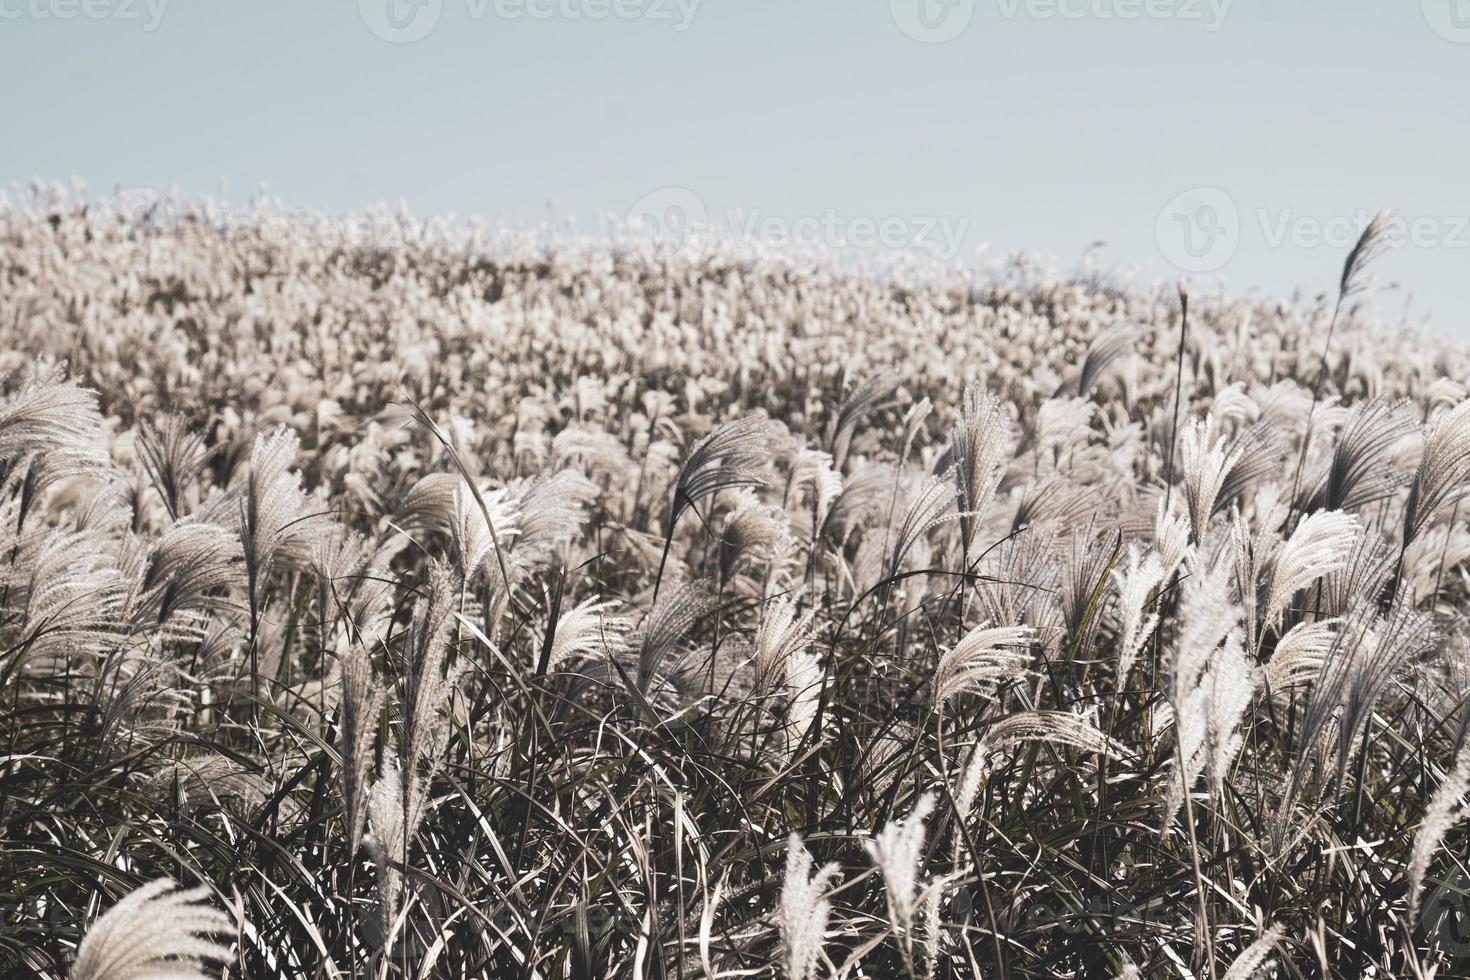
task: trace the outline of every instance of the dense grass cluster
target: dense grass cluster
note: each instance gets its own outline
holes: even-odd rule
[[[1470,952],[1451,921],[1469,884],[1458,823],[1470,777],[1466,610],[1470,591],[1470,409],[1467,352],[1357,315],[1381,226],[1370,226],[1325,299],[1291,305],[1195,296],[1016,268],[983,284],[942,272],[873,274],[691,242],[677,248],[450,230],[398,218],[393,243],[347,241],[277,214],[188,205],[126,216],[47,190],[0,213],[0,873],[0,974],[88,978],[219,975],[234,977],[1196,977],[1457,976]]]

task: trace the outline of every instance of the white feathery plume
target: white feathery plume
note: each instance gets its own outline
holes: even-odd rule
[[[1014,440],[1009,413],[1001,400],[977,385],[971,385],[965,391],[960,413],[951,433],[954,480],[961,517],[962,537],[967,549],[973,541],[975,529],[999,486],[1012,452]]]
[[[1224,438],[1216,439],[1214,416],[1207,416],[1203,421],[1196,419],[1191,421],[1181,434],[1181,460],[1191,526],[1194,540],[1202,540],[1204,527],[1211,514],[1229,468],[1230,461],[1224,446]]]
[[[1162,580],[1167,581],[1185,560],[1190,551],[1190,523],[1188,514],[1180,510],[1177,501],[1170,499],[1166,510],[1165,499],[1160,496],[1156,512],[1154,536],[1154,545],[1162,564]]]
[[[514,481],[507,489],[506,506],[515,508],[514,534],[497,513],[492,512],[503,548],[514,549],[520,562],[540,567],[554,558],[561,549],[577,540],[587,519],[587,511],[599,495],[599,487],[576,469],[564,469],[533,479]]]
[[[1034,437],[1036,452],[1044,459],[1053,449],[1057,451],[1085,440],[1098,406],[1088,397],[1054,397],[1044,400],[1038,407],[1034,421]]]
[[[892,538],[892,545],[888,555],[887,575],[896,574],[919,539],[947,518],[956,493],[955,487],[946,481],[936,477],[929,477],[911,495],[903,517]]]
[[[844,479],[834,466],[830,454],[816,450],[802,449],[793,457],[790,485],[793,490],[809,489],[811,494],[810,506],[813,517],[813,528],[819,530],[825,527],[834,505],[844,491]]]
[[[1446,504],[1464,495],[1470,474],[1470,399],[1432,420],[1426,433],[1421,459],[1410,492],[1405,512],[1403,540],[1410,543]]]
[[[1255,692],[1255,678],[1239,635],[1233,633],[1215,654],[1201,687],[1208,692],[1207,713],[1208,750],[1209,754],[1207,770],[1212,776],[1217,794],[1223,787],[1224,779],[1243,742],[1239,727]]]
[[[815,721],[825,679],[825,673],[818,657],[803,646],[791,651],[786,659],[786,686],[791,695],[786,712],[786,750],[788,754],[793,751]]]
[[[403,496],[396,508],[395,521],[406,528],[425,528],[448,529],[453,523],[457,510],[455,490],[466,483],[456,473],[436,472],[421,476]],[[483,495],[490,493],[492,489],[486,485],[475,488]]]
[[[5,482],[24,470],[33,495],[45,486],[73,475],[99,471],[109,463],[96,394],[67,380],[60,368],[51,367],[28,370],[17,391],[0,399],[0,482]]]
[[[1367,287],[1370,281],[1365,275],[1367,267],[1377,258],[1395,245],[1396,241],[1392,233],[1397,223],[1394,213],[1386,209],[1376,212],[1366,225],[1345,260],[1339,283],[1339,302],[1355,295]]]
[[[830,452],[839,471],[844,468],[853,433],[860,422],[874,412],[886,406],[900,384],[900,380],[895,374],[885,373],[870,378],[856,387],[841,404],[837,413],[832,417],[824,434],[824,448]]]
[[[684,511],[706,497],[727,489],[763,486],[765,481],[761,469],[770,457],[772,444],[779,434],[780,425],[766,418],[750,416],[724,423],[696,442],[691,448],[676,478],[666,531],[670,534]]]
[[[1118,591],[1118,599],[1121,618],[1119,630],[1119,658],[1117,670],[1117,684],[1120,689],[1124,687],[1135,659],[1158,623],[1157,611],[1146,612],[1146,606],[1154,597],[1164,578],[1164,565],[1156,552],[1150,552],[1142,557],[1136,547],[1130,546],[1124,567],[1113,571],[1112,576]]]
[[[1466,812],[1466,794],[1470,792],[1470,739],[1462,739],[1453,765],[1430,799],[1414,841],[1408,869],[1409,891],[1408,919],[1412,923],[1417,920],[1425,875],[1432,857],[1451,828],[1463,818]]]
[[[518,535],[519,510],[503,489],[481,494],[479,501],[463,481],[457,481],[453,488],[453,517],[450,523],[452,560],[462,583],[470,583],[489,557],[499,548],[509,550]],[[492,535],[490,526],[480,505],[482,499],[493,520],[496,534]],[[497,567],[492,575],[495,590],[504,590]]]
[[[96,394],[66,379],[60,367],[34,369],[26,374],[16,391],[0,400],[0,463],[7,465],[32,452],[47,452],[66,447],[92,455],[101,466],[107,462],[97,438],[102,429]]]
[[[261,648],[261,641],[267,631],[261,620],[267,587],[276,563],[316,532],[298,474],[290,470],[300,448],[299,437],[283,425],[272,434],[257,434],[250,460],[244,493],[238,500],[240,537],[246,575],[250,616],[250,674],[252,691],[258,691],[261,678],[275,674]]]
[[[96,532],[71,532],[51,530],[38,537],[32,535],[27,544],[0,566],[0,589],[19,623],[13,643],[16,649],[26,648],[28,665],[38,669],[82,653],[101,654],[120,641],[120,616],[124,603],[123,580],[110,555],[103,550],[104,538]]]
[[[619,477],[631,468],[631,461],[627,451],[614,433],[570,427],[558,432],[552,443],[552,463],[559,466],[570,463],[578,463],[586,468],[589,475],[600,477]]]
[[[1098,506],[1097,487],[1074,482],[1078,472],[1074,469],[1066,476],[1055,474],[1045,476],[1026,488],[1012,521],[1012,529],[1030,526],[1050,528],[1059,534],[1069,534],[1087,523],[1095,516]]]
[[[186,804],[197,800],[226,801],[250,811],[263,805],[275,789],[272,783],[239,759],[216,752],[200,752],[165,763],[141,782],[151,792],[166,794],[177,791],[176,799]],[[284,811],[294,807],[289,796],[280,801]]]
[[[1221,793],[1225,778],[1242,742],[1239,726],[1253,697],[1256,679],[1245,653],[1240,630],[1233,630],[1209,657],[1208,667],[1198,679],[1197,686],[1175,703],[1175,732],[1179,753],[1168,779],[1165,818],[1167,826],[1202,773],[1208,773],[1213,791]]]
[[[422,597],[415,605],[406,639],[403,684],[403,720],[400,742],[406,780],[417,774],[422,766],[433,772],[441,761],[439,754],[448,730],[448,721],[445,712],[453,681],[447,666],[450,639],[449,626],[458,596],[451,573],[443,562],[432,560]]]
[[[177,520],[181,515],[184,495],[196,482],[206,463],[208,454],[203,436],[192,430],[186,418],[167,413],[157,425],[147,420],[140,421],[135,442],[139,462],[162,500],[171,518]]]
[[[890,528],[904,489],[905,472],[909,473],[909,482],[913,482],[912,472],[902,470],[894,464],[878,462],[866,462],[861,464],[843,481],[840,494],[831,502],[830,511],[818,529],[830,535],[833,544],[845,543],[857,529],[872,524],[880,524],[885,528]]]
[[[1457,521],[1435,523],[1413,540],[1404,551],[1402,578],[1411,604],[1417,606],[1432,598],[1437,598],[1447,575],[1470,558],[1470,529]]]
[[[589,599],[572,609],[559,615],[546,668],[548,672],[553,671],[560,665],[574,658],[606,652],[614,652],[621,648],[632,625],[629,618],[609,615],[608,611],[617,607],[618,602]]]
[[[938,974],[939,956],[944,936],[944,925],[941,912],[946,893],[953,883],[955,875],[939,876],[930,883],[923,895],[923,948],[926,979],[933,980]]]
[[[726,518],[718,553],[719,574],[721,582],[728,582],[737,571],[754,561],[771,563],[789,551],[790,528],[786,513],[780,508],[762,504],[752,493],[741,497],[737,505]]]
[[[1270,661],[1264,669],[1264,680],[1273,698],[1283,696],[1293,688],[1313,682],[1318,677],[1336,638],[1338,629],[1343,622],[1339,617],[1311,623],[1298,623],[1278,640]]]
[[[291,429],[282,426],[271,433],[261,433],[256,438],[250,460],[245,492],[241,504],[241,536],[246,563],[253,585],[258,585],[268,575],[279,550],[311,534],[315,529],[307,517],[307,499],[301,487],[300,476],[290,469],[300,449],[300,439]]]
[[[1180,601],[1179,629],[1172,655],[1169,659],[1169,694],[1176,707],[1198,684],[1210,657],[1241,620],[1241,607],[1230,599],[1230,575],[1234,571],[1226,560],[1212,563],[1196,560],[1191,564]]]
[[[1263,553],[1269,554],[1272,547],[1279,544],[1280,540],[1273,529],[1262,529],[1259,534],[1253,536],[1247,519],[1238,511],[1232,512],[1226,548],[1234,567],[1234,587],[1241,600],[1244,622],[1253,629],[1257,621],[1257,612],[1260,596],[1259,582],[1261,557]],[[1264,626],[1254,638],[1259,642],[1264,640]]]
[[[506,557],[507,542],[502,542],[491,510],[482,493],[477,477],[455,444],[457,440],[452,438],[419,405],[414,404],[411,416],[416,423],[427,429],[440,445],[475,500],[490,537],[499,572],[499,582],[506,587],[498,592],[497,605],[509,605],[512,577]],[[493,628],[498,617],[492,613],[489,625]]]
[[[1180,612],[1180,629],[1169,662],[1169,696],[1176,709],[1188,694],[1196,688],[1211,655],[1237,626],[1241,618],[1241,608],[1231,600],[1229,585],[1232,569],[1230,563],[1219,561],[1210,564],[1194,561],[1184,586]]]
[[[1427,414],[1432,416],[1440,407],[1452,407],[1464,400],[1470,392],[1464,384],[1453,379],[1441,376],[1428,386],[1423,396]]]
[[[1284,927],[1278,923],[1268,927],[1260,937],[1248,946],[1235,960],[1223,976],[1221,980],[1254,980],[1271,966],[1270,958],[1284,934]]]
[[[928,397],[923,397],[906,410],[900,428],[901,434],[899,456],[900,467],[906,463],[914,442],[933,409],[932,403]]]
[[[368,778],[372,762],[372,746],[378,727],[378,719],[385,697],[385,690],[375,677],[370,656],[360,645],[348,642],[344,639],[339,651],[341,693],[338,714],[339,746],[344,813],[349,849],[354,855],[360,843],[367,814]]]
[[[210,891],[205,885],[183,891],[170,879],[158,879],[142,886],[125,896],[94,922],[80,944],[70,975],[71,980],[206,980],[203,960],[228,960],[230,949],[203,937],[228,933],[231,924],[229,918],[203,901]]]
[[[676,652],[694,623],[709,611],[712,600],[703,582],[696,581],[685,584],[656,604],[649,614],[642,628],[637,650],[637,662],[635,682],[640,692],[647,696],[664,673],[665,661]]]
[[[1196,563],[1185,586],[1180,615],[1181,626],[1169,663],[1168,701],[1173,713],[1178,756],[1169,778],[1165,814],[1167,825],[1202,772],[1209,768],[1217,791],[1241,741],[1236,730],[1253,695],[1255,678],[1244,651],[1240,625],[1242,610],[1229,596],[1230,563],[1219,560],[1207,569]]]
[[[1080,714],[1064,711],[1048,711],[1039,710],[1019,712],[1008,716],[991,727],[977,751],[988,746],[990,752],[998,752],[1016,744],[1029,741],[1046,741],[1070,746],[1084,752],[1125,757],[1129,754],[1126,747],[1097,728],[1089,714]]]
[[[778,597],[766,604],[756,634],[754,644],[754,660],[757,688],[764,692],[789,678],[791,658],[802,653],[810,642],[814,633],[815,610],[810,610],[804,614],[798,614],[799,595],[787,594]]]
[[[989,771],[989,749],[987,740],[982,738],[970,751],[953,794],[957,817],[961,821],[967,819],[972,812],[980,790]]]
[[[896,935],[902,938],[906,949],[910,947],[914,914],[917,905],[922,856],[925,833],[924,821],[934,808],[935,800],[934,794],[925,794],[918,800],[910,813],[902,819],[892,820],[871,840],[865,842],[865,848],[883,877],[890,922]]]
[[[1298,504],[1301,510],[1357,510],[1392,494],[1400,477],[1392,459],[1397,447],[1410,435],[1418,431],[1419,423],[1409,402],[1394,402],[1387,398],[1378,397],[1360,403],[1349,411],[1329,459],[1323,462]]]
[[[1140,332],[1135,325],[1125,324],[1108,329],[1094,338],[1089,346],[1077,379],[1077,394],[1087,396],[1100,380],[1105,378],[1114,365],[1136,349],[1140,338]]]
[[[1034,638],[1034,630],[1025,626],[980,627],[971,631],[941,657],[932,684],[934,706],[940,710],[952,699],[966,693],[984,693],[1005,680],[1024,677],[1030,662],[1029,646]]]
[[[1315,512],[1302,519],[1277,556],[1264,612],[1263,626],[1274,624],[1292,596],[1324,575],[1343,567],[1362,526],[1354,515],[1341,511]]]
[[[788,839],[786,872],[782,890],[778,920],[782,943],[783,964],[787,980],[812,980],[825,938],[831,904],[822,897],[829,882],[838,871],[838,864],[830,863],[814,871],[814,862],[797,834],[792,833]]]
[[[210,604],[213,593],[234,581],[239,572],[242,554],[240,543],[228,530],[216,524],[187,520],[173,526],[159,538],[149,554],[142,583],[143,594],[136,605],[140,613],[146,611],[155,616],[158,622],[165,622],[181,610],[204,608]]]
[[[1258,419],[1260,415],[1260,405],[1246,393],[1244,383],[1237,381],[1214,393],[1209,409],[1211,414],[1224,423],[1241,422],[1248,424]]]
[[[428,806],[428,785],[410,771],[402,771],[396,754],[390,749],[385,752],[379,778],[373,783],[368,800],[368,835],[363,839],[378,868],[379,899],[386,945],[391,945],[391,936],[403,893],[403,875],[393,864],[406,864],[410,845],[417,833]]]

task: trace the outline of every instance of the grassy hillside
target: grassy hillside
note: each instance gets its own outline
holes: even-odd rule
[[[1462,797],[1470,783],[1466,612],[1470,553],[1470,358],[1463,349],[1358,316],[1378,242],[1372,226],[1318,304],[1276,304],[1057,277],[1020,265],[985,283],[935,271],[874,273],[720,247],[464,233],[400,216],[365,243],[347,226],[178,203],[124,214],[46,193],[0,212],[0,855],[0,973],[7,975],[300,977],[1195,977],[1460,976],[1470,959]]]

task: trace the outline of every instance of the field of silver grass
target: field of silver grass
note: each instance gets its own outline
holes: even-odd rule
[[[464,231],[396,215],[391,242],[364,243],[324,223],[200,204],[120,213],[44,188],[0,211],[0,973],[100,980],[153,977],[868,977],[1449,977],[1467,972],[1465,794],[1470,785],[1470,601],[1470,359],[1465,350],[1359,315],[1383,225],[1373,224],[1318,301],[1281,305],[1047,274],[1022,264],[984,284],[941,274],[871,273],[734,249]]]

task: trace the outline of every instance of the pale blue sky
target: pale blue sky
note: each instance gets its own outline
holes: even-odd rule
[[[1413,242],[1382,261],[1378,274],[1406,288],[1382,296],[1382,308],[1396,317],[1412,291],[1411,317],[1470,338],[1470,196],[1464,192],[1470,145],[1470,0],[397,0],[0,0],[0,184],[79,175],[97,192],[122,184],[249,196],[262,181],[287,204],[339,212],[403,198],[417,212],[541,220],[548,195],[590,227],[597,211],[621,214],[661,188],[686,188],[719,226],[734,207],[758,215],[757,235],[795,225],[830,243],[889,219],[913,234],[963,231],[963,258],[988,241],[992,257],[1023,248],[1071,268],[1093,240],[1106,240],[1100,264],[1139,263],[1144,279],[1180,276],[1180,265],[1201,268],[1194,281],[1277,294],[1330,290],[1341,262],[1348,221],[1385,205],[1418,222]],[[913,16],[926,3],[931,33]]]

